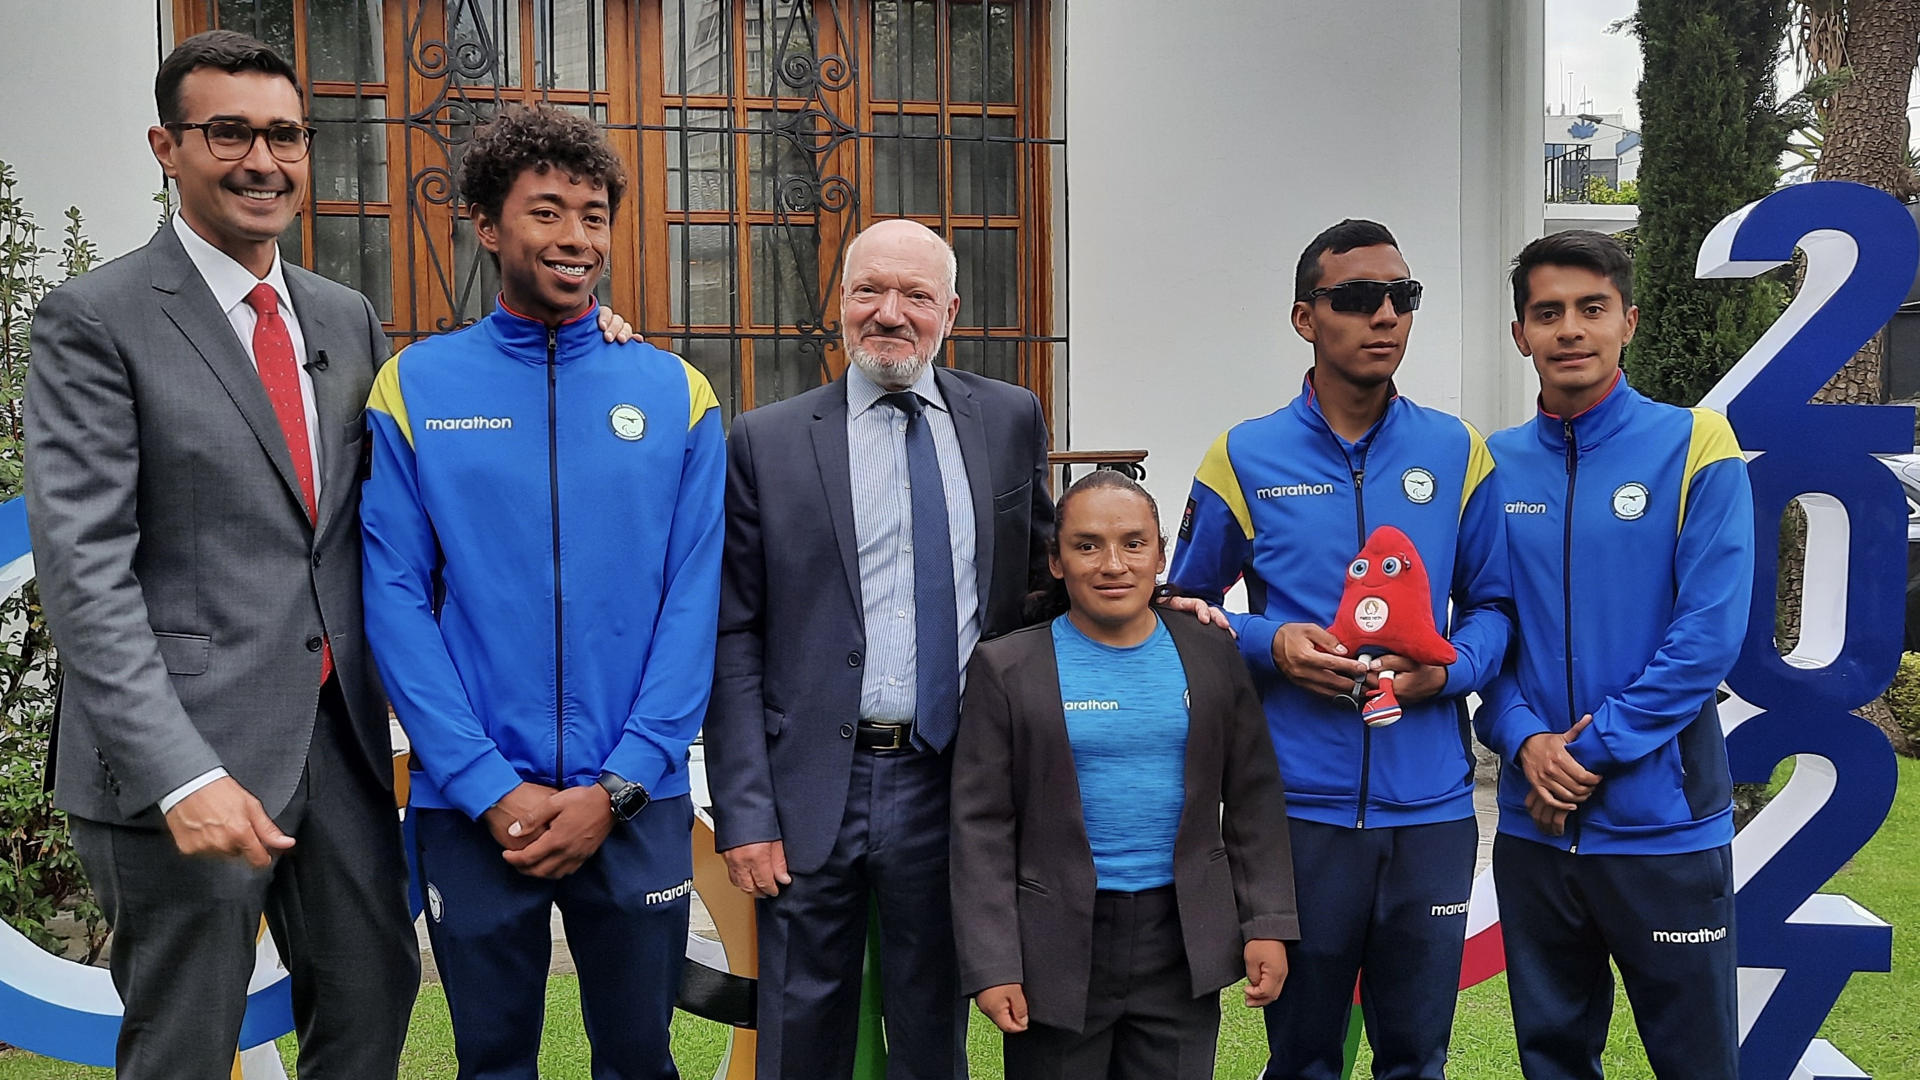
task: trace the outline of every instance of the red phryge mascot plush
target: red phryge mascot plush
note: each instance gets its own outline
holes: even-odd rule
[[[1433,616],[1429,577],[1411,540],[1397,528],[1384,526],[1376,529],[1348,568],[1346,586],[1330,633],[1361,661],[1393,653],[1424,665],[1447,665],[1457,659],[1454,647],[1437,630]],[[1392,672],[1380,671],[1378,690],[1367,696],[1361,707],[1362,719],[1370,726],[1384,726],[1398,720],[1402,710],[1392,691]]]

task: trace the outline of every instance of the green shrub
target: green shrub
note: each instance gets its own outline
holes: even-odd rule
[[[52,642],[32,583],[0,601],[0,917],[44,948],[64,947],[51,927],[65,915],[78,933],[78,950],[89,963],[97,958],[106,938],[104,921],[69,842],[65,817],[53,809],[44,781],[45,761],[52,727],[58,672]],[[57,251],[40,246],[40,228],[16,196],[14,173],[0,161],[0,502],[20,496],[23,465],[22,400],[30,355],[29,337],[33,312],[53,283],[40,270],[46,256],[56,256],[63,279],[92,268],[98,252],[83,235],[80,211],[69,207],[61,246]]]
[[[1902,654],[1896,676],[1885,696],[1897,727],[1906,735],[1910,749],[1920,745],[1920,653],[1907,652]]]

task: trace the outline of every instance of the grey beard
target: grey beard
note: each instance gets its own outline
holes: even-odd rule
[[[883,388],[890,391],[903,390],[913,385],[931,364],[931,356],[914,355],[904,360],[889,362],[847,341],[847,349],[850,360],[870,379]]]

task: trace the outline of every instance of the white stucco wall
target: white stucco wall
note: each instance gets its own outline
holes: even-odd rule
[[[66,208],[77,205],[85,218],[85,231],[106,258],[116,256],[142,244],[153,234],[160,212],[150,197],[162,187],[163,177],[147,148],[145,132],[155,121],[151,82],[161,54],[156,0],[65,0],[49,3],[5,0],[4,32],[0,32],[0,89],[8,106],[0,111],[0,158],[11,166],[19,182],[16,191],[43,229],[42,246],[56,247]]]
[[[1345,216],[1376,218],[1393,229],[1426,295],[1398,381],[1401,392],[1489,427],[1515,421],[1528,398],[1514,379],[1500,284],[1504,261],[1539,230],[1538,160],[1541,0],[1460,0],[1415,4],[1378,0],[1308,6],[1237,0],[1171,6],[1152,0],[1071,3],[1066,23],[1069,449],[1147,448],[1150,489],[1175,514],[1203,451],[1226,425],[1278,408],[1294,395],[1312,354],[1287,325],[1295,261],[1314,233]]]

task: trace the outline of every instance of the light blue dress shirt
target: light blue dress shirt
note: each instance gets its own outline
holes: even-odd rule
[[[859,718],[886,723],[912,720],[916,701],[916,632],[912,550],[913,526],[906,444],[907,416],[882,399],[887,392],[853,365],[847,371],[849,461],[866,647]],[[957,659],[962,678],[980,632],[973,502],[953,419],[929,367],[910,388],[922,398],[941,471],[953,558],[958,634]]]

